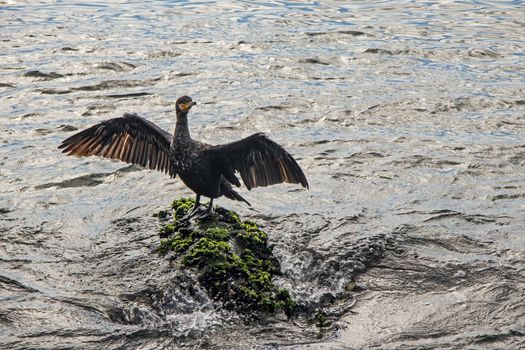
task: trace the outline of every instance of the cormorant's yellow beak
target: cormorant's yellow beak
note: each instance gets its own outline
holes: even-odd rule
[[[192,101],[193,102],[185,103],[181,104],[180,107],[183,111],[188,111],[193,106],[197,104],[196,102]]]

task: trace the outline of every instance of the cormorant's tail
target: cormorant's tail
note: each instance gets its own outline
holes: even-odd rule
[[[231,188],[229,188],[224,194],[224,196],[230,199],[239,201],[243,201],[249,205],[250,206],[252,205],[238,193]]]

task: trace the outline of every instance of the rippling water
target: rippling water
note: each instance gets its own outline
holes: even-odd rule
[[[5,348],[175,348],[179,347],[283,349],[410,348],[517,348],[525,346],[525,271],[525,191],[525,7],[521,1],[454,1],[190,2],[186,1],[96,2],[89,4],[66,2],[0,1],[0,344]],[[192,194],[175,178],[97,158],[66,158],[55,147],[76,130],[133,110],[169,130],[174,128],[174,100],[185,93],[200,103],[192,110],[190,125],[194,138],[213,143],[227,142],[257,131],[265,132],[293,153],[309,177],[310,192],[286,185],[241,192],[254,206],[249,208],[222,198],[218,203],[264,223],[284,270],[279,283],[289,288],[303,306],[325,309],[332,326],[322,333],[312,322],[276,320],[254,324],[219,309],[190,278],[156,255],[158,220],[150,216],[176,197]]]

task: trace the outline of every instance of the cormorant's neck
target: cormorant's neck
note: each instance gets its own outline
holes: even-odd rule
[[[177,111],[177,120],[175,130],[175,138],[181,137],[185,137],[189,138],[190,136],[188,125],[187,114],[189,113],[178,110]]]

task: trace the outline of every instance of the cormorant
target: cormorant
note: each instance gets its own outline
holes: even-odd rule
[[[193,140],[190,136],[188,125],[188,112],[196,103],[188,96],[182,96],[176,102],[176,111],[177,121],[173,136],[156,125],[134,113],[126,113],[121,117],[107,120],[92,126],[64,140],[58,148],[69,155],[88,156],[95,155],[118,160],[167,173],[174,178],[178,175],[189,188],[196,193],[195,205],[185,218],[189,219],[197,214],[201,196],[209,197],[210,201],[206,210],[197,217],[204,218],[211,212],[213,199],[221,196],[251,204],[233,190],[232,185],[239,187],[240,183],[234,172],[238,171],[248,190],[255,187],[271,185],[284,182],[301,184],[305,188],[309,187],[306,177],[294,158],[283,148],[271,140],[264,133],[257,133],[235,142],[216,146]]]

